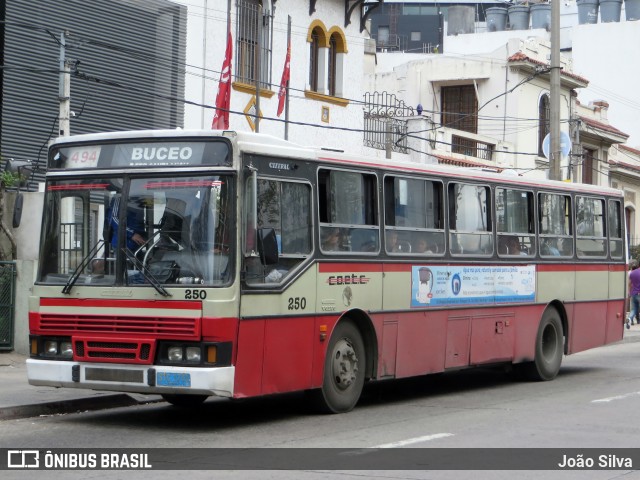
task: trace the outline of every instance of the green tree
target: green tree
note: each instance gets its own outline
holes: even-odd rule
[[[5,198],[7,189],[18,185],[21,179],[20,175],[18,173],[10,172],[5,170],[0,173],[0,231],[6,238],[10,245],[10,255],[7,255],[6,248],[1,241],[0,244],[0,260],[4,261],[9,260],[15,260],[17,256],[17,247],[14,235],[7,226],[4,220],[5,206]]]

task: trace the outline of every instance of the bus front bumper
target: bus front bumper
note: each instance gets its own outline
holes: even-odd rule
[[[48,386],[152,394],[199,394],[223,397],[233,397],[235,367],[202,368],[153,365],[153,366],[119,365],[100,363],[87,363],[34,359],[27,359],[27,373],[29,384],[39,386]]]

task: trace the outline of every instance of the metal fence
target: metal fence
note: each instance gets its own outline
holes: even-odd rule
[[[384,91],[366,92],[364,96],[364,146],[383,150],[390,147],[393,152],[408,153],[407,139],[407,121],[403,118],[414,115],[413,108],[407,105],[393,94]]]
[[[15,262],[0,262],[0,351],[9,350],[13,350],[14,321],[15,313],[15,299],[16,267]]]

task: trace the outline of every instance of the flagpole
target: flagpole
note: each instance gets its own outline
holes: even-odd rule
[[[285,110],[285,126],[284,139],[288,141],[289,119],[289,85],[290,81],[287,78],[286,87]],[[292,19],[290,15],[288,15],[287,40],[287,45],[289,49],[291,45],[291,31]]]
[[[230,29],[231,26],[230,17],[231,0],[228,0],[227,22],[226,43],[225,54],[220,74],[220,78],[218,84],[218,90],[215,101],[215,111],[212,122],[212,129],[216,129],[225,130],[229,128],[230,92],[231,85],[232,59],[232,39]]]

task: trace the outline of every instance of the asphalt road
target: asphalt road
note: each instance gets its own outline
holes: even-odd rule
[[[342,448],[349,449],[378,448],[536,448],[579,449],[636,448],[640,438],[640,341],[604,347],[564,358],[560,375],[552,382],[533,383],[518,381],[500,368],[486,368],[407,380],[385,382],[368,386],[355,410],[345,415],[317,415],[309,412],[302,394],[238,401],[211,399],[197,409],[181,410],[162,402],[107,410],[0,421],[0,448],[174,448]],[[634,469],[586,471],[394,471],[331,471],[331,467],[300,471],[189,471],[189,478],[288,478],[319,479],[324,478],[445,479],[472,478],[476,480],[499,478],[640,479]],[[167,471],[125,472],[58,472],[46,472],[47,478],[171,478],[184,473]],[[3,478],[31,478],[35,472],[3,472]]]

